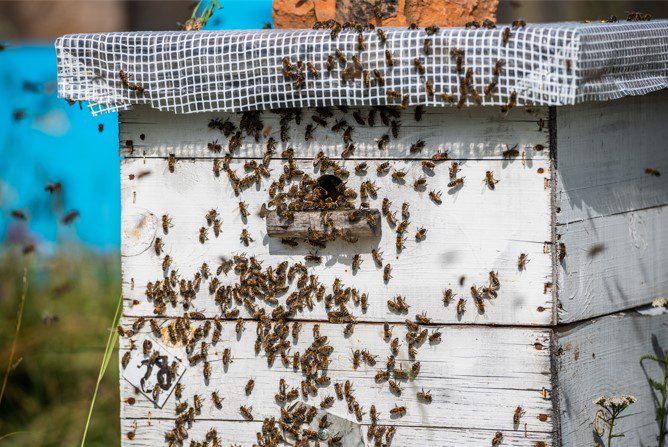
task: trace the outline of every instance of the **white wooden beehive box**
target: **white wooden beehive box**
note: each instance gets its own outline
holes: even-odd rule
[[[414,78],[405,86],[385,78],[397,90],[410,91],[408,107],[358,97],[349,85],[344,102],[310,98],[327,85],[306,86],[302,92],[279,74],[269,81],[220,69],[218,82],[237,87],[223,94],[179,89],[177,71],[146,78],[126,68],[135,78],[114,88],[127,98],[110,103],[110,93],[95,85],[95,98],[107,108],[135,106],[120,113],[123,296],[124,306],[120,359],[123,445],[269,445],[266,431],[299,401],[351,422],[370,446],[377,426],[397,429],[393,439],[379,444],[458,446],[593,446],[594,399],[602,395],[629,394],[639,399],[617,427],[627,445],[652,445],[658,433],[653,395],[647,378],[661,371],[640,366],[639,357],[666,348],[668,315],[649,304],[668,293],[667,175],[668,93],[659,90],[666,85],[665,64],[657,79],[650,55],[637,79],[622,78],[622,63],[613,59],[600,68],[587,66],[585,45],[574,50],[564,80],[573,69],[577,74],[554,99],[530,86],[538,66],[524,73],[507,61],[521,94],[505,85],[497,97],[478,104],[468,95],[467,107],[437,107],[424,92],[414,97]],[[337,216],[336,226],[361,236],[354,241],[337,240],[315,245],[293,232],[322,226],[319,212],[309,219],[298,210],[292,224],[277,225],[260,210],[276,211],[276,191],[287,193],[306,178],[317,179],[334,175],[356,194],[351,203],[382,211],[377,231]],[[464,43],[448,40],[433,45],[436,60],[425,76],[443,65],[458,74],[448,50]],[[409,48],[399,47],[397,60],[409,67],[428,34],[411,30]],[[332,39],[314,31],[312,45],[293,54],[305,60]],[[61,41],[59,60],[82,56],[71,49],[76,36]],[[84,100],[66,89],[73,71],[61,70],[61,95]],[[655,25],[665,59],[667,25],[659,20]],[[185,69],[200,87],[216,75]],[[352,383],[352,398],[339,398],[334,384]],[[342,33],[350,54],[355,52],[357,32]],[[394,338],[399,342],[394,369],[386,369]],[[402,249],[397,248],[397,226],[408,221]],[[387,302],[402,296],[410,308],[397,311]],[[552,93],[561,80],[547,77],[539,84]],[[643,34],[643,24],[606,25]],[[295,352],[306,357],[320,346],[316,358],[293,365]],[[355,149],[348,154],[342,135],[348,127]],[[376,34],[365,30],[365,51],[372,51]],[[403,43],[407,32],[395,30],[387,39]],[[502,28],[476,36],[502,40]],[[254,111],[239,112],[245,99],[255,101]],[[110,74],[122,69],[117,61],[105,60]],[[550,43],[563,50],[576,40],[565,39]],[[298,393],[281,397],[279,381]],[[401,392],[378,374],[388,370]],[[362,182],[372,182],[377,193],[361,192]],[[174,95],[179,92],[195,102],[177,104]],[[357,351],[367,351],[374,359],[355,361]],[[626,92],[605,90],[624,81]],[[426,339],[414,343],[412,337],[426,329]],[[434,77],[437,92],[449,81]],[[282,436],[296,446],[294,436],[281,429]],[[630,92],[639,95],[603,102]],[[110,38],[117,50],[127,43]],[[372,405],[378,413],[376,424],[370,416]],[[418,394],[429,390],[430,403]],[[173,40],[163,47],[176,52]],[[256,124],[254,138],[247,122]],[[405,415],[391,411],[405,406]]]

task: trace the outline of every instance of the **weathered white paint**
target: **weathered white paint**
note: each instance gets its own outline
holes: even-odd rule
[[[501,158],[504,150],[517,144],[517,149],[528,159],[548,159],[547,108],[535,108],[529,113],[523,108],[512,109],[507,115],[501,114],[497,108],[427,108],[421,121],[415,122],[413,107],[401,112],[399,139],[391,138],[386,150],[378,150],[377,141],[383,134],[391,134],[388,126],[383,125],[377,112],[374,128],[356,123],[352,115],[358,109],[366,119],[369,108],[353,108],[346,114],[332,108],[335,116],[328,119],[328,129],[318,126],[309,142],[304,141],[305,127],[313,122],[310,117],[315,113],[315,109],[303,109],[303,121],[300,126],[291,121],[289,134],[291,138],[287,143],[281,143],[279,115],[269,112],[262,112],[264,128],[278,143],[276,157],[287,147],[294,147],[296,157],[312,158],[321,150],[332,158],[339,158],[344,146],[341,135],[330,130],[336,121],[342,119],[355,128],[352,137],[357,147],[352,158],[428,158],[438,150],[447,150],[452,158]],[[121,155],[130,156],[126,143],[131,140],[134,151],[132,156],[165,157],[171,152],[178,157],[210,158],[216,155],[207,149],[207,144],[216,139],[227,150],[228,139],[219,131],[207,129],[211,118],[230,119],[235,125],[239,123],[240,114],[228,113],[210,113],[186,115],[176,115],[136,105],[133,110],[120,112],[120,139]],[[239,157],[262,157],[266,149],[266,137],[257,142],[251,137],[244,137],[242,147],[234,153]],[[419,139],[425,140],[425,149],[420,153],[410,153],[409,148]],[[538,152],[533,149],[539,143],[547,149]],[[544,123],[543,129],[539,130],[538,122],[542,118]]]
[[[582,320],[594,316],[631,308],[651,303],[654,298],[668,294],[668,230],[668,206],[640,210],[617,215],[595,218],[556,227],[568,255],[557,265],[558,273],[559,321],[565,323]]]
[[[668,110],[668,91],[661,91],[652,94],[599,103],[584,103],[579,105],[557,108],[557,206],[561,208],[556,218],[559,224],[668,204]],[[663,175],[656,177],[645,174],[645,168],[657,168]]]
[[[435,344],[425,343],[419,348],[416,360],[421,362],[421,373],[413,381],[400,381],[403,391],[399,398],[389,391],[387,382],[375,383],[374,374],[385,367],[385,357],[390,354],[389,343],[383,339],[382,324],[358,324],[353,335],[347,338],[342,334],[343,325],[321,324],[321,332],[335,348],[328,371],[332,384],[319,390],[318,396],[301,401],[317,406],[323,397],[334,394],[333,382],[352,381],[356,398],[366,411],[373,403],[380,413],[379,423],[399,426],[409,434],[414,430],[421,434],[431,428],[493,433],[498,430],[509,436],[528,433],[533,441],[538,439],[550,444],[553,427],[551,398],[545,398],[541,391],[551,393],[550,368],[550,330],[525,328],[490,328],[471,326],[453,326],[437,327],[442,333],[442,342]],[[209,359],[212,365],[212,374],[208,384],[204,381],[201,363],[188,368],[181,381],[185,386],[183,398],[191,402],[194,392],[205,398],[199,420],[244,421],[238,410],[240,405],[252,406],[256,420],[278,415],[279,407],[272,397],[278,390],[278,380],[284,377],[289,386],[299,387],[302,374],[282,365],[279,357],[272,367],[268,367],[264,353],[254,354],[255,322],[247,322],[245,331],[239,336],[234,332],[234,321],[224,323],[221,342],[209,348]],[[133,385],[121,380],[121,398],[135,397],[137,403],[123,405],[122,416],[125,421],[144,419],[173,419],[176,397],[171,395],[163,409],[155,407],[144,395],[136,394]],[[367,349],[379,358],[376,367],[363,365],[355,371],[352,367],[351,354],[353,349]],[[305,322],[298,340],[294,341],[292,351],[305,349],[312,341],[312,324]],[[389,411],[396,403],[407,406],[407,415],[399,419],[389,419]],[[344,401],[337,401],[330,413],[355,420],[354,415],[348,413]],[[138,347],[146,337],[158,343],[147,324],[134,338]],[[230,347],[235,361],[224,370],[221,360],[222,349]],[[415,393],[423,388],[432,392],[433,403],[425,404],[418,401]],[[222,410],[213,406],[210,396],[211,391],[218,391],[225,399]],[[519,404],[526,412],[519,427],[513,425],[513,412]],[[408,369],[411,365],[403,345],[396,363]],[[244,386],[250,377],[255,379],[255,389],[249,397],[244,393]],[[166,349],[178,357],[185,358],[183,347],[170,347],[167,340]],[[405,329],[404,325],[393,327],[393,335],[404,341]],[[125,352],[129,346],[128,339],[122,339],[121,351]],[[461,438],[464,445],[479,437]],[[134,319],[127,318],[122,322],[129,327]],[[143,357],[141,350],[135,350],[133,356]],[[362,423],[371,423],[367,414]]]
[[[655,421],[654,399],[648,377],[661,382],[663,375],[661,369],[654,362],[644,362],[645,370],[638,361],[642,355],[665,351],[668,347],[668,312],[657,315],[641,315],[634,311],[623,313],[569,326],[556,332],[556,375],[558,382],[558,412],[561,417],[560,430],[562,446],[581,446],[594,445],[592,425],[597,407],[593,402],[597,397],[626,394],[636,396],[637,402],[627,409],[617,421],[615,433],[623,433],[625,437],[617,440],[614,444],[626,446],[655,446],[659,427]]]
[[[365,321],[404,320],[404,316],[390,313],[385,301],[398,294],[405,295],[411,307],[410,314],[427,312],[436,322],[494,324],[548,325],[552,320],[552,295],[544,283],[551,281],[551,256],[545,253],[545,243],[550,241],[550,190],[545,186],[549,173],[547,161],[536,160],[530,168],[519,161],[471,160],[462,164],[461,175],[467,177],[462,189],[451,190],[447,187],[449,162],[436,167],[437,174],[428,178],[427,191],[417,192],[410,185],[413,179],[425,173],[418,161],[396,161],[391,166],[408,171],[406,186],[395,183],[389,175],[376,176],[374,161],[367,176],[350,175],[349,185],[357,189],[363,179],[374,180],[379,188],[377,200],[371,200],[371,208],[381,208],[382,197],[389,197],[400,219],[402,201],[409,202],[411,215],[405,250],[397,257],[394,231],[383,218],[383,236],[379,239],[363,239],[354,245],[337,241],[318,251],[325,262],[309,267],[323,284],[330,285],[337,276],[347,285],[369,293],[370,305],[367,314],[355,313]],[[163,159],[127,159],[122,162],[122,231],[125,236],[122,247],[123,291],[128,315],[151,315],[153,306],[144,297],[145,284],[162,277],[162,256],[157,256],[152,247],[154,236],[164,239],[164,252],[173,257],[173,266],[182,276],[191,277],[204,261],[215,270],[220,257],[240,253],[252,254],[267,265],[276,265],[283,261],[298,262],[313,249],[307,245],[292,249],[267,236],[265,222],[254,213],[268,198],[266,180],[260,188],[251,187],[236,198],[226,177],[214,178],[211,160],[179,160],[172,175]],[[472,285],[486,285],[490,270],[497,271],[501,282],[498,298],[488,302],[484,314],[477,313],[469,290]],[[209,228],[208,239],[203,245],[198,240],[199,227],[206,226],[205,215],[213,207],[222,215],[222,234],[217,239]],[[445,308],[440,300],[444,288],[452,288],[458,296],[467,298],[467,311],[460,319],[457,315],[454,302]],[[206,287],[202,287],[193,306],[211,317],[219,311]],[[370,252],[377,247],[392,266],[392,280],[383,282],[383,270],[375,265]],[[494,191],[483,185],[486,170],[492,170],[499,181]],[[238,200],[246,201],[252,214],[245,223],[238,211]],[[350,271],[352,256],[360,252],[364,261],[356,275]],[[173,227],[164,235],[159,221],[165,212],[172,217]],[[432,189],[443,191],[443,203],[439,207],[429,199],[428,191]],[[242,228],[247,228],[254,240],[248,248],[238,240]],[[530,261],[522,272],[516,266],[520,253],[528,253]],[[416,243],[414,235],[420,225],[428,229],[427,239]],[[318,305],[312,314],[304,313],[305,318],[325,318],[324,309]],[[270,165],[273,177],[283,171],[277,160]],[[129,180],[129,175],[148,170],[151,174],[140,179]],[[182,309],[168,307],[168,315],[180,315]],[[314,172],[310,162],[299,162],[307,172]],[[223,283],[237,281],[236,275],[220,278]],[[231,166],[240,173],[240,162],[233,161]],[[354,163],[346,160],[345,164],[352,172]],[[462,274],[465,278],[463,287],[458,284]],[[140,304],[130,306],[135,298]]]

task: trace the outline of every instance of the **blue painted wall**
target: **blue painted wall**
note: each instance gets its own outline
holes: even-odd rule
[[[80,109],[79,105],[70,106],[63,100],[57,98],[55,52],[51,43],[38,46],[13,44],[0,53],[0,178],[0,241],[21,243],[32,239],[43,249],[48,249],[50,243],[59,240],[74,240],[99,249],[117,249],[120,241],[120,208],[119,161],[117,145],[117,114],[108,114],[92,117],[86,106]],[[256,29],[271,21],[271,0],[221,0],[223,9],[216,11],[205,29]],[[57,223],[61,214],[71,209],[77,209],[82,215],[71,227],[65,228]],[[45,185],[54,182],[63,182],[62,203],[43,189]],[[22,209],[31,217],[27,225],[8,217],[12,209]],[[104,127],[101,133],[97,128],[100,123]]]

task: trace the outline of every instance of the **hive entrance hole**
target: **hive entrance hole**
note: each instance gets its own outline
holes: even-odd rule
[[[325,199],[329,198],[333,201],[335,201],[343,194],[336,189],[344,182],[340,178],[334,175],[321,175],[317,181],[318,187],[324,191],[326,196],[322,199]]]

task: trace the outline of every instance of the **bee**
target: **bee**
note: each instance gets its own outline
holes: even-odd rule
[[[376,171],[378,175],[388,172],[390,167],[390,162],[385,162],[381,163],[377,166]]]
[[[362,33],[359,33],[357,37],[357,50],[361,52],[365,50],[364,39],[364,37]]]
[[[654,168],[646,168],[645,171],[646,174],[652,176],[658,177],[661,175],[660,171]]]
[[[403,179],[407,173],[406,171],[402,170],[397,170],[395,169],[392,173],[392,179],[399,181]]]
[[[425,187],[427,181],[426,177],[422,176],[421,176],[414,180],[413,185],[414,189],[420,189]]]
[[[250,235],[247,229],[244,228],[241,233],[240,236],[240,240],[244,245],[249,246],[250,242],[253,242],[254,240]]]
[[[381,45],[385,45],[387,38],[385,33],[382,28],[377,28],[376,30],[378,38],[381,44]]]
[[[242,405],[239,410],[243,417],[248,420],[251,421],[253,420],[252,409],[252,405],[251,407],[247,407]]]
[[[432,201],[438,205],[442,204],[441,191],[435,191],[433,190],[429,192],[429,196]]]
[[[145,339],[142,345],[142,350],[144,355],[148,355],[151,350],[152,346],[152,342],[150,341],[151,340]]]
[[[387,145],[388,145],[390,140],[388,134],[385,134],[378,140],[377,145],[379,150],[383,150],[387,149]]]
[[[123,356],[121,360],[121,364],[123,369],[125,369],[129,363],[129,362],[131,358],[131,353],[132,352],[128,351]]]
[[[156,255],[160,255],[162,250],[164,246],[164,244],[161,238],[160,237],[156,237],[154,243],[154,248]]]
[[[391,272],[391,266],[389,263],[385,265],[383,272],[383,279],[385,282],[389,282],[392,277]]]
[[[429,336],[428,338],[430,343],[432,344],[437,343],[441,341],[441,335],[442,335],[440,331],[434,330]]]
[[[199,230],[199,239],[200,243],[204,244],[207,239],[208,241],[208,232],[206,227],[201,227]]]
[[[352,265],[351,267],[353,272],[357,272],[360,268],[361,264],[363,261],[360,254],[355,254],[353,257],[352,261]]]
[[[466,301],[464,298],[460,298],[457,304],[456,309],[458,315],[463,315],[465,311],[465,307]]]
[[[236,334],[240,334],[243,332],[244,328],[244,321],[242,318],[238,318],[235,325],[235,330]]]
[[[376,249],[372,249],[372,256],[374,260],[374,261],[378,267],[381,267],[383,264],[382,252],[381,252]]]
[[[223,352],[222,361],[224,366],[226,366],[233,362],[233,360],[231,356],[231,351],[229,348],[225,348]]]
[[[306,66],[308,71],[313,77],[318,78],[319,74],[317,69],[316,68],[311,62],[307,62]]]
[[[520,424],[521,418],[524,414],[525,413],[522,407],[518,406],[514,411],[513,418],[513,422],[516,427]]]
[[[500,445],[503,439],[503,434],[499,431],[497,431],[494,436],[492,440],[492,446],[496,446]]]
[[[439,151],[432,155],[431,160],[434,161],[443,161],[449,159],[449,156],[447,151],[443,152]]]
[[[337,382],[333,384],[335,385],[334,386],[337,398],[342,401],[344,397],[343,392],[343,387],[341,383]]]
[[[390,50],[386,50],[385,52],[386,62],[388,66],[393,67],[394,65],[395,64],[393,55],[391,51]]]
[[[220,234],[221,230],[222,222],[220,219],[216,218],[213,221],[213,228],[214,236],[217,238]]]
[[[168,255],[167,255],[163,258],[162,267],[163,271],[165,271],[165,272],[170,268],[171,264],[172,261],[170,256]]]
[[[431,322],[431,318],[426,317],[426,313],[421,313],[423,314],[416,314],[415,318],[418,323],[423,324],[428,324]]]
[[[344,65],[347,64],[347,58],[339,48],[336,48],[335,51],[335,55],[338,60],[340,64]]]
[[[395,417],[403,417],[406,413],[406,407],[404,406],[397,406],[395,403],[395,407],[390,410],[391,415]]]
[[[176,159],[174,154],[170,153],[168,156],[168,169],[170,173],[174,173],[175,169]]]
[[[182,398],[183,386],[181,383],[177,383],[174,393],[177,399],[181,399]]]
[[[520,152],[516,149],[518,145],[517,144],[511,148],[509,148],[502,152],[503,158],[507,159],[518,156]]]
[[[501,59],[498,59],[495,64],[493,68],[492,67],[492,72],[494,76],[499,76],[504,65],[505,65],[505,61]]]
[[[317,264],[321,264],[322,262],[322,257],[316,254],[311,253],[307,255],[306,254],[305,259],[308,263],[309,262]]]
[[[248,210],[247,204],[245,202],[241,201],[238,206],[239,208],[240,213],[242,217],[247,218],[250,214]]]
[[[255,382],[253,378],[249,379],[245,387],[245,391],[246,395],[250,395],[252,392],[254,388]]]
[[[393,380],[389,380],[388,384],[391,391],[393,393],[399,396],[401,395],[402,391],[402,389],[397,382]]]
[[[361,355],[364,360],[367,364],[371,366],[375,366],[376,362],[376,360],[375,356],[371,355],[369,351],[367,350],[361,350]]]
[[[451,188],[454,188],[464,184],[465,177],[461,177],[453,180],[450,182],[449,182],[447,186]]]
[[[492,95],[497,85],[497,81],[493,80],[490,83],[485,86],[484,90],[484,94],[487,96],[488,96]]]
[[[505,27],[502,32],[502,42],[504,45],[508,43],[510,36],[511,31],[509,27]]]
[[[449,170],[449,176],[450,180],[455,180],[459,171],[459,165],[457,162],[453,162],[450,167]]]
[[[495,180],[493,171],[492,171],[487,170],[485,176],[484,183],[491,189],[495,189],[495,184],[499,182],[500,181],[496,179]]]
[[[464,57],[465,53],[464,50],[456,48],[452,48],[450,52],[450,57],[455,58],[456,64],[456,71],[461,73],[463,70]]]
[[[52,194],[57,191],[61,191],[62,189],[62,184],[59,182],[55,182],[57,183],[49,184],[43,189],[46,191],[47,191]]]
[[[213,222],[213,221],[217,216],[217,211],[214,209],[209,210],[205,216],[205,220],[206,219],[208,225],[211,226]]]
[[[408,94],[405,94],[403,97],[400,105],[402,109],[406,109],[410,104],[410,98]]]
[[[320,408],[324,409],[333,407],[332,406],[335,398],[332,396],[328,396],[324,398],[323,398],[320,403]]]
[[[402,207],[401,213],[402,217],[404,220],[408,220],[410,217],[409,207],[409,203],[407,202],[403,202]]]
[[[218,140],[214,140],[214,141],[208,143],[207,146],[208,150],[218,153],[221,152],[222,148],[222,147],[218,142]]]
[[[391,125],[391,130],[392,134],[395,139],[399,137],[399,134],[400,124],[398,121],[394,120],[392,120]]]
[[[514,20],[512,23],[512,27],[515,28],[525,27],[526,26],[526,22],[524,20],[518,19],[520,20]]]
[[[350,337],[354,332],[355,323],[354,323],[350,322],[352,323],[347,323],[343,331],[345,337]]]
[[[330,54],[327,58],[326,67],[327,71],[330,72],[334,69],[335,65],[335,60],[333,56],[331,55]]]
[[[422,391],[418,392],[417,394],[417,398],[427,403],[432,403],[432,397],[429,390],[425,392],[423,388]]]
[[[211,366],[209,362],[207,361],[205,361],[203,365],[203,375],[205,380],[207,381],[210,379],[211,371]]]

